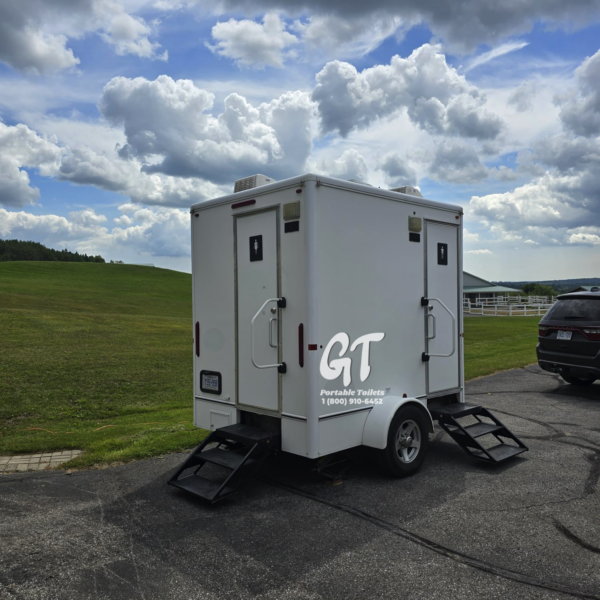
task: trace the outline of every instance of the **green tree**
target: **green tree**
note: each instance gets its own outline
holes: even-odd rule
[[[524,295],[541,296],[546,296],[550,297],[558,293],[549,285],[544,285],[537,283],[527,283],[521,287],[522,291]]]
[[[103,263],[106,261],[100,256],[87,256],[89,255],[70,252],[66,249],[58,251],[44,246],[45,245],[36,242],[16,240],[0,240],[0,261],[55,261],[78,262],[96,262]]]

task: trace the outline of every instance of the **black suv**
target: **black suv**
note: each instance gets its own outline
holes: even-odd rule
[[[539,323],[539,342],[536,347],[539,366],[543,369],[560,374],[567,383],[578,385],[589,385],[600,378],[600,288],[592,288],[591,292],[577,292],[561,295],[556,302]]]

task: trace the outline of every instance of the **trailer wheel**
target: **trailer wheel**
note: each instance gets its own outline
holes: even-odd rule
[[[428,423],[422,411],[412,406],[406,406],[399,409],[392,420],[388,433],[387,445],[385,449],[380,451],[380,461],[385,470],[394,477],[406,477],[415,473],[421,466],[427,453],[429,441],[428,432]]]

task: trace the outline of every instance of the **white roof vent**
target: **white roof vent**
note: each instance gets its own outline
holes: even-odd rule
[[[392,191],[397,192],[405,194],[419,197],[423,197],[420,191],[416,188],[412,186],[408,185],[400,187],[389,190]]]
[[[360,180],[354,179],[349,179],[348,181],[350,182],[368,186],[370,187],[374,187],[372,185],[366,182]]]
[[[258,187],[272,183],[277,181],[273,179],[261,174],[256,174],[249,177],[244,178],[236,181],[234,187],[234,193],[235,193]]]

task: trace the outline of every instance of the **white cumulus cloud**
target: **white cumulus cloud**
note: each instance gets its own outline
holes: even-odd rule
[[[127,142],[118,152],[122,158],[135,158],[144,162],[143,171],[182,177],[199,177],[218,183],[230,182],[242,176],[268,168],[273,177],[290,176],[302,170],[311,150],[314,107],[307,94],[300,92],[289,92],[270,102],[254,106],[242,96],[234,93],[225,98],[223,111],[217,117],[210,114],[214,99],[214,95],[196,86],[189,80],[174,80],[164,75],[151,82],[143,78],[129,79],[122,77],[115,78],[106,85],[100,103],[100,110],[109,123],[123,128]]]
[[[444,40],[454,53],[471,52],[482,44],[495,46],[500,42],[530,31],[536,23],[542,23],[550,27],[571,30],[578,26],[585,26],[600,20],[600,5],[598,0],[579,0],[575,3],[562,0],[530,0],[526,2],[511,0],[500,2],[496,0],[455,0],[451,2],[436,0],[372,0],[368,2],[361,0],[257,0],[221,0],[217,3],[200,0],[201,4],[213,10],[228,11],[239,11],[251,14],[272,10],[285,12],[290,15],[330,16],[340,20],[368,20],[374,14],[386,14],[389,19],[398,18],[407,24],[407,29],[414,24],[426,23],[436,37]],[[180,6],[183,0],[159,0],[164,7],[171,1]],[[186,0],[189,5],[193,0]]]
[[[132,54],[147,58],[166,58],[165,54],[158,54],[159,44],[148,39],[153,33],[151,27],[140,17],[129,14],[125,9],[123,2],[115,0],[4,0],[0,5],[0,61],[18,70],[33,74],[50,74],[79,65],[80,60],[68,46],[69,40],[78,39],[90,32],[96,32],[120,54]]]
[[[424,44],[408,57],[393,56],[389,65],[380,65],[368,68],[360,72],[351,64],[338,61],[329,62],[316,76],[317,84],[312,96],[318,106],[323,133],[337,131],[343,136],[347,136],[352,130],[367,127],[377,119],[394,116],[402,110],[406,110],[412,122],[430,133],[470,137],[482,140],[495,139],[503,128],[502,119],[485,109],[485,96],[453,68],[448,65],[439,45]]]
[[[35,203],[40,195],[39,189],[31,186],[29,176],[23,167],[38,169],[42,175],[51,176],[55,174],[59,166],[62,151],[54,141],[43,138],[24,124],[19,124],[15,126],[8,126],[0,121],[0,205],[12,207],[20,207]]]
[[[35,215],[22,211],[10,211],[0,208],[0,236],[6,239],[23,239],[41,242],[50,247],[65,248],[87,254],[119,257],[122,253],[130,256],[169,257],[173,258],[190,256],[189,211],[163,207],[145,208],[129,204],[119,207],[123,214],[116,226],[109,227],[105,216],[97,213],[91,208],[70,212],[67,217],[55,215]]]
[[[265,14],[262,24],[251,20],[241,20],[231,19],[225,22],[219,22],[212,29],[212,36],[216,41],[215,45],[206,44],[214,53],[234,60],[241,67],[263,68],[269,66],[277,68],[282,68],[287,57],[294,54],[288,49],[299,42],[298,38],[287,30],[285,22],[275,13]]]

